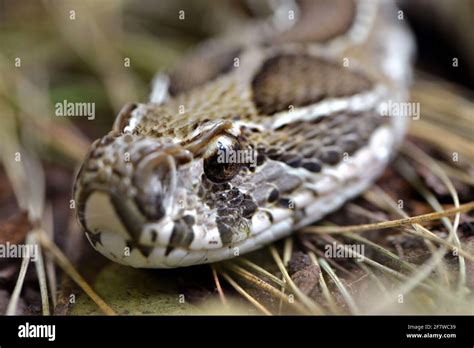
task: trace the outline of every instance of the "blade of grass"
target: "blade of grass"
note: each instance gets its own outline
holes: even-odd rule
[[[455,179],[467,184],[471,186],[474,186],[474,177],[465,172],[439,161],[436,161],[439,166],[445,171],[448,176]]]
[[[52,254],[58,264],[68,276],[72,278],[81,288],[97,305],[103,312],[104,314],[111,315],[116,315],[113,309],[100,297],[95,292],[81,275],[77,272],[75,268],[72,264],[57,246],[49,239],[45,233],[38,233],[38,238],[40,242],[45,249]]]
[[[35,263],[35,266],[38,278],[42,305],[42,311],[43,315],[48,316],[50,315],[49,300],[48,296],[49,296],[47,284],[45,268],[42,253],[42,249],[36,238],[36,231],[32,231],[31,236],[31,244],[38,248],[38,257]]]
[[[441,211],[442,207],[434,194],[430,192],[426,186],[421,181],[414,169],[410,166],[408,162],[401,158],[394,164],[395,169],[399,172],[412,187],[421,194],[430,205],[431,207],[437,211]],[[442,260],[438,266],[438,269],[440,280],[449,286],[449,277],[447,273],[446,269]],[[449,231],[453,229],[453,226],[448,218],[440,219]],[[431,252],[435,252],[435,247],[429,239],[424,239],[426,245],[427,245]],[[417,228],[417,232],[427,230],[420,225],[415,225]]]
[[[467,259],[474,262],[474,255],[470,254],[464,250],[459,248],[452,243],[446,240],[439,237],[424,227],[416,223],[416,229],[410,229],[405,225],[400,227],[403,231],[410,234],[423,239],[432,241],[444,246],[453,252],[457,252]],[[380,207],[380,202],[374,199],[375,195],[370,190],[364,193],[364,198],[373,204]],[[356,213],[360,213],[363,209],[360,207],[351,207],[351,210]],[[363,215],[381,221],[373,214],[369,214],[366,210]]]
[[[358,262],[357,265],[372,279],[379,289],[381,294],[385,297],[386,297],[388,292],[387,288],[383,283],[380,278],[375,275],[374,273],[368,266],[361,262]]]
[[[6,315],[15,315],[17,308],[20,295],[24,282],[25,277],[27,272],[30,261],[30,256],[31,255],[27,254],[23,255],[22,264],[21,262],[20,271],[16,283],[8,304],[6,311]],[[30,234],[27,234],[27,243],[29,238]]]
[[[225,264],[229,269],[245,279],[246,280],[252,283],[273,296],[283,301],[291,306],[301,314],[311,314],[305,308],[298,303],[290,301],[289,297],[281,291],[274,287],[270,284],[259,278],[253,274],[242,268],[230,263]]]
[[[302,230],[305,233],[328,234],[337,234],[353,232],[361,232],[373,230],[393,228],[416,223],[422,223],[434,220],[440,219],[446,216],[451,216],[460,213],[468,212],[474,209],[474,201],[460,205],[458,208],[453,208],[437,212],[420,215],[408,218],[400,219],[377,223],[366,224],[347,226],[313,226],[307,227]]]
[[[54,260],[50,254],[46,254],[46,271],[52,302],[53,308],[56,308],[57,302],[57,283],[56,272],[54,262]],[[43,228],[45,232],[50,240],[54,240],[54,233],[53,214],[52,205],[47,205],[45,212],[45,216],[43,220]]]
[[[303,240],[302,243],[304,247],[310,251],[311,251],[317,255],[317,256],[325,258],[326,257],[324,253],[306,240]],[[352,273],[343,267],[333,260],[329,258],[329,259],[326,260],[335,268],[344,273],[351,278],[352,274]]]
[[[397,298],[397,296],[403,295],[403,296],[407,294],[415,288],[420,286],[424,280],[430,275],[439,262],[439,260],[445,255],[446,251],[445,247],[441,247],[435,254],[433,254],[429,261],[424,264],[412,277],[407,279],[398,289],[391,292],[393,294],[388,298]],[[382,309],[390,303],[387,302],[383,302],[374,307],[373,311],[376,313]],[[438,295],[441,292],[437,291]]]
[[[278,267],[282,273],[284,278],[288,284],[291,289],[304,305],[308,308],[315,314],[323,314],[324,312],[323,308],[320,305],[313,301],[298,288],[289,275],[275,247],[272,244],[269,248],[270,252],[274,259]]]
[[[249,294],[239,285],[225,272],[221,270],[221,274],[231,286],[245,298],[260,311],[264,314],[267,315],[271,316],[272,314],[269,310]]]
[[[323,295],[327,302],[332,314],[340,314],[341,312],[336,303],[328,288],[322,272],[320,272],[319,275],[319,284],[321,288],[322,292]],[[320,269],[321,267],[315,254],[311,251],[309,251],[308,254],[314,265],[318,266]]]
[[[419,122],[412,122],[412,125],[409,129],[409,134],[433,145],[440,150],[446,153],[458,152],[467,159],[470,163],[474,163],[474,157],[472,153],[472,150],[474,143],[470,142],[465,138],[452,133],[452,132],[447,131],[441,127],[425,121]]]
[[[284,244],[283,259],[283,263],[287,266],[290,260],[291,260],[293,248],[293,237],[289,237],[285,239]],[[283,300],[280,299],[279,306],[279,313],[280,315],[283,307]],[[285,292],[285,288],[283,285],[280,290],[284,293]]]
[[[354,300],[350,294],[342,283],[339,278],[326,261],[325,259],[321,258],[318,261],[321,267],[330,277],[334,282],[339,290],[345,301],[348,306],[349,310],[351,314],[357,314],[360,312]]]
[[[259,274],[268,278],[275,283],[281,286],[282,287],[287,287],[286,283],[271,273],[254,263],[247,259],[243,257],[232,260],[238,262],[247,267],[255,271]]]
[[[401,280],[405,280],[409,277],[404,274],[392,269],[373,260],[364,255],[362,255],[356,251],[351,250],[352,254],[357,258],[362,259],[362,261],[375,268],[395,278]],[[327,239],[329,243],[336,243],[342,246],[344,250],[348,250],[347,246],[342,244],[330,236],[324,235],[321,237]],[[432,291],[431,286],[424,284],[420,284],[419,286]]]
[[[454,203],[456,207],[460,207],[458,195],[456,190],[453,184],[442,168],[441,169],[433,159],[415,145],[409,142],[406,142],[402,148],[403,153],[419,163],[425,166],[434,172],[444,184],[447,188],[451,195]],[[448,241],[454,240],[454,244],[459,249],[461,249],[461,243],[457,231],[460,219],[460,211],[455,215],[453,224],[448,237]],[[459,265],[459,269],[458,288],[460,291],[464,289],[466,284],[466,268],[464,256],[459,255],[458,259]]]
[[[215,285],[219,295],[219,297],[223,305],[227,306],[227,302],[219,280],[218,277],[214,264],[211,264],[212,273]]]

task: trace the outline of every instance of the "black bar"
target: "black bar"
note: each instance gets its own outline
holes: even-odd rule
[[[115,344],[123,344],[135,346],[142,344],[148,344],[162,346],[178,344],[195,345],[216,345],[237,344],[243,346],[254,344],[262,345],[277,343],[293,347],[296,343],[317,344],[342,344],[347,346],[375,344],[379,346],[390,344],[407,346],[437,346],[441,345],[473,347],[474,341],[474,316],[468,316],[338,316],[325,316],[321,317],[311,316],[268,317],[252,316],[185,316],[139,316],[105,317],[101,316],[79,317],[27,317],[23,316],[9,317],[2,316],[0,320],[0,344],[2,348],[17,345],[40,343],[47,345],[66,344]],[[47,338],[19,337],[20,325],[28,325],[31,330],[31,325],[55,324],[55,340],[49,342]],[[406,334],[455,334],[456,337],[432,338],[434,337],[409,338]]]

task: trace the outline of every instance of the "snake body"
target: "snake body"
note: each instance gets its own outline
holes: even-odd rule
[[[406,101],[411,73],[412,40],[409,32],[397,18],[397,9],[389,2],[302,0],[298,2],[282,2],[285,15],[254,23],[205,43],[194,50],[170,75],[167,86],[153,102],[127,105],[120,112],[110,133],[94,142],[78,174],[74,188],[78,220],[94,248],[112,260],[132,267],[163,268],[187,266],[232,258],[262,247],[318,220],[367,188],[382,172],[404,135],[407,118],[381,116],[382,103]]]

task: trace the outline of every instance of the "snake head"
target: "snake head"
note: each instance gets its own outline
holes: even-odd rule
[[[119,135],[112,133],[94,142],[88,155],[76,179],[74,194],[77,207],[77,217],[89,240],[95,248],[114,261],[139,267],[146,267],[146,258],[154,249],[166,251],[173,229],[179,229],[180,240],[175,242],[186,244],[190,237],[188,229],[193,223],[193,217],[186,213],[186,207],[194,204],[189,198],[195,197],[200,177],[193,172],[203,170],[193,165],[193,153],[165,139],[159,139],[127,133]],[[162,248],[156,248],[161,243]]]
[[[231,152],[242,149],[242,144],[226,122],[212,122],[200,129],[197,135],[177,142],[175,138],[157,137],[129,132],[113,131],[106,136],[94,142],[76,180],[74,193],[77,206],[77,217],[91,244],[100,252],[114,261],[137,267],[174,267],[186,255],[187,263],[208,262],[207,253],[209,249],[227,249],[228,244],[244,239],[249,234],[249,223],[244,217],[256,209],[255,204],[229,183],[238,175],[244,165],[225,160]]]

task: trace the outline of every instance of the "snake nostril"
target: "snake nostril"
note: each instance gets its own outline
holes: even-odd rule
[[[173,209],[175,194],[177,183],[177,175],[176,162],[173,156],[163,151],[158,150],[144,157],[136,167],[136,172],[133,179],[134,185],[137,189],[136,202],[143,214],[149,218],[155,221],[162,219],[167,213]]]

